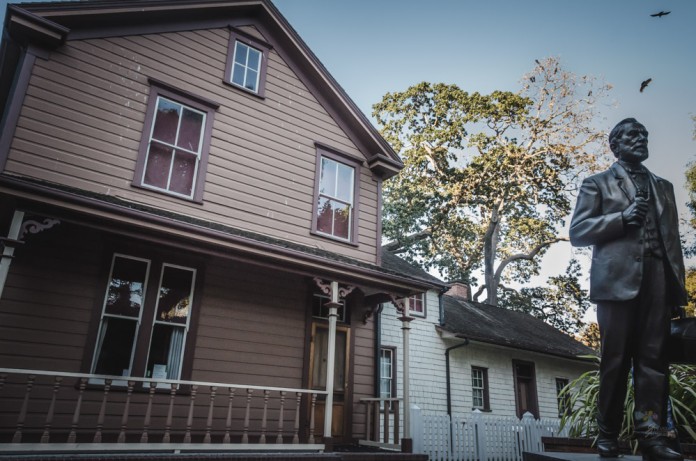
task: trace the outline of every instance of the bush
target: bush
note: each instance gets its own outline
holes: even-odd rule
[[[566,411],[561,418],[561,429],[567,427],[571,437],[595,437],[598,433],[597,420],[597,404],[599,388],[599,372],[598,368],[583,374],[571,382],[562,390],[561,395],[568,399],[570,403]],[[678,431],[680,441],[690,443],[696,442],[696,367],[688,365],[670,365],[670,401],[674,418],[674,424]],[[634,393],[630,381],[624,404],[624,416],[621,431],[619,436],[620,440],[630,440],[633,432]],[[599,366],[600,359],[596,356],[584,356],[595,360]],[[626,379],[631,380],[630,376]]]

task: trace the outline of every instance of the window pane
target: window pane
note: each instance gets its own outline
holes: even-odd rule
[[[354,169],[348,166],[338,163],[337,164],[337,185],[336,198],[351,204],[353,203],[353,185]]]
[[[164,266],[158,301],[156,317],[156,321],[162,321],[182,324],[186,324],[190,311],[191,296],[193,287],[194,273],[192,270],[177,268],[169,266]]]
[[[177,146],[187,149],[194,152],[199,152],[199,147],[202,130],[204,119],[204,114],[184,108],[179,135],[177,142]]]
[[[239,64],[246,65],[249,48],[244,44],[240,42],[236,42],[235,47],[235,57],[234,61]]]
[[[260,67],[261,57],[261,52],[255,49],[249,48],[247,66],[254,71],[258,71]]]
[[[241,66],[237,64],[235,64],[233,68],[232,82],[238,85],[243,86],[244,84],[244,79],[245,71],[244,67]]]
[[[165,99],[159,97],[152,134],[152,138],[166,143],[173,144],[175,140],[179,121],[181,106]]]
[[[146,377],[151,377],[157,379],[179,379],[182,361],[185,332],[183,327],[173,325],[155,324],[153,329],[147,366]]]
[[[104,317],[102,321],[96,362],[93,373],[106,375],[127,376],[130,374],[130,367],[136,329],[137,321],[128,319]]]
[[[167,189],[169,174],[171,166],[172,153],[172,149],[156,142],[152,141],[150,145],[143,181],[143,183],[149,185],[163,189]]]
[[[248,69],[247,72],[245,85],[244,86],[248,89],[252,91],[256,91],[258,74],[257,72],[250,69]]]
[[[320,197],[318,202],[317,219],[317,231],[331,235],[332,234],[333,218],[333,211],[331,203],[328,199],[322,198]]]
[[[322,158],[321,163],[320,180],[319,193],[333,197],[335,197],[337,168],[337,163],[332,160],[326,158]]]
[[[349,206],[335,202],[333,205],[335,211],[334,216],[334,229],[332,235],[349,240],[350,232],[351,211]]]
[[[111,278],[106,297],[106,301],[105,312],[108,314],[126,316],[138,318],[142,307],[144,296],[144,287],[148,266],[148,262],[115,256],[113,264]]]
[[[169,190],[188,196],[191,195],[198,156],[181,151],[177,151],[175,156]]]

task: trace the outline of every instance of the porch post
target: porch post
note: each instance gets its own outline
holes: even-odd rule
[[[403,357],[403,362],[402,366],[403,372],[403,413],[404,417],[403,430],[403,439],[410,439],[403,445],[410,443],[411,436],[410,431],[410,385],[409,370],[410,328],[411,330],[410,322],[414,319],[409,315],[410,301],[409,297],[404,299],[402,316],[398,319],[402,321]]]
[[[14,252],[16,243],[22,243],[18,241],[19,234],[24,217],[24,211],[15,210],[8,234],[7,238],[2,238],[3,244],[2,254],[0,257],[0,299],[1,299],[5,284]]]
[[[325,406],[324,425],[323,434],[325,439],[332,437],[332,419],[334,384],[335,352],[336,330],[336,325],[338,314],[339,300],[339,291],[338,282],[332,280],[331,285],[331,301],[325,304],[329,309],[328,320],[329,324],[328,337],[327,364],[326,389],[327,393]]]

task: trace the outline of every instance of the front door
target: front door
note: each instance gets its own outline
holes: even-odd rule
[[[533,362],[528,362],[513,360],[513,368],[515,380],[516,405],[517,409],[517,415],[520,419],[527,412],[533,414],[535,418],[539,418],[538,403],[535,378],[535,367]]]
[[[346,436],[346,394],[348,385],[349,367],[349,352],[350,330],[347,326],[336,326],[336,333],[333,407],[331,437],[342,438]],[[328,356],[328,325],[313,321],[311,334],[310,361],[310,388],[320,390],[326,390],[326,383]],[[319,396],[315,409],[315,434],[321,436],[323,433],[326,396]]]

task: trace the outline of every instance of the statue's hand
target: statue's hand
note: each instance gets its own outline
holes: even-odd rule
[[[639,227],[643,225],[648,209],[648,202],[644,197],[637,196],[634,202],[622,212],[622,217],[623,221],[626,226]]]

